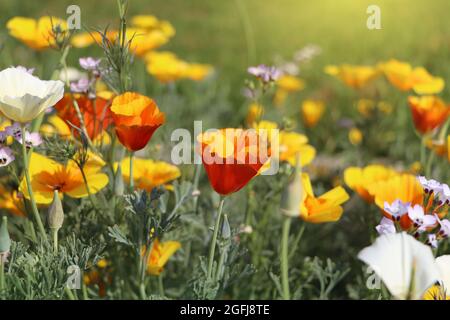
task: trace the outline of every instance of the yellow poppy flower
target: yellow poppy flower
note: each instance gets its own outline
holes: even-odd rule
[[[144,29],[148,31],[157,30],[163,32],[165,36],[169,37],[173,37],[175,34],[175,30],[170,22],[164,20],[160,20],[156,17],[152,15],[136,15],[130,18],[130,24],[132,27]]]
[[[279,134],[279,158],[281,161],[285,161],[289,162],[291,166],[296,166],[297,154],[301,155],[300,156],[301,167],[307,165],[315,158],[316,152],[315,148],[308,144],[308,139],[305,135],[294,132],[281,131]]]
[[[187,63],[177,58],[173,53],[167,52],[151,52],[144,57],[147,63],[147,72],[157,78],[160,82],[167,83],[175,81],[183,78],[188,67]]]
[[[304,123],[305,123],[307,127],[312,127],[316,126],[316,125],[322,117],[324,113],[325,109],[325,105],[323,101],[315,100],[306,100],[302,103],[301,107],[301,111]]]
[[[45,16],[36,20],[31,18],[21,17],[14,17],[7,22],[6,26],[9,31],[10,35],[14,37],[33,49],[37,50],[41,50],[55,46],[55,36],[54,29],[58,27],[63,31],[67,30],[67,25],[65,21],[56,17]]]
[[[362,141],[363,139],[363,135],[361,131],[357,128],[352,128],[349,130],[348,137],[348,138],[351,144],[355,146],[359,145]]]
[[[411,203],[411,206],[418,204],[422,205],[424,192],[422,187],[415,176],[410,174],[397,174],[387,179],[376,182],[368,186],[368,191],[370,195],[374,197],[374,202],[380,209],[384,210],[384,202],[391,204],[396,200],[400,200],[405,203]]]
[[[54,190],[58,190],[62,194],[66,194],[71,197],[76,198],[82,198],[89,195],[80,170],[74,162],[70,161],[65,165],[59,163],[42,155],[33,152],[31,155],[29,169],[31,178],[31,182],[36,202],[42,204],[48,204],[52,202]],[[95,194],[107,185],[109,181],[107,174],[99,172],[99,167],[93,162],[89,162],[83,167],[91,194]],[[19,189],[28,200],[29,196],[26,185],[26,180],[22,179]]]
[[[338,66],[331,65],[325,67],[325,73],[334,76],[339,79],[343,82],[348,86],[357,89],[359,89],[365,86],[371,81],[375,79],[379,74],[378,70],[374,67],[370,66],[365,66],[342,64],[344,65]]]
[[[157,238],[153,243],[152,249],[147,262],[147,272],[152,275],[158,275],[162,272],[165,265],[173,254],[181,247],[181,243],[177,241],[169,241],[160,243]]]
[[[256,122],[253,123],[252,127],[256,130],[260,130],[260,129],[269,131],[272,130],[277,129],[278,127],[277,123],[271,121],[263,120],[262,121]],[[268,137],[270,140],[270,132],[268,132]]]
[[[302,199],[300,207],[300,218],[307,222],[314,223],[321,223],[338,221],[342,215],[343,209],[341,205],[349,199],[349,196],[343,187],[338,186],[318,197],[315,197],[309,177],[306,173],[302,173],[302,180],[303,188]]]
[[[252,103],[249,107],[246,118],[246,121],[247,125],[251,126],[252,125],[260,119],[263,114],[264,110],[263,106],[259,104],[255,103]]]
[[[366,201],[370,203],[374,201],[374,197],[370,194],[368,190],[370,186],[374,183],[387,180],[392,177],[397,175],[396,171],[381,165],[369,165],[363,168],[355,167],[351,167],[347,168],[344,172],[344,181],[346,185],[356,192]]]
[[[190,63],[184,72],[184,77],[185,77],[194,81],[201,81],[207,77],[211,73],[213,69],[212,66],[206,64]]]
[[[130,41],[131,39],[130,50],[139,57],[143,57],[146,53],[159,47],[167,43],[169,39],[162,31],[158,30],[147,31],[144,29],[128,28],[126,32],[126,39]]]
[[[103,38],[101,33],[96,31],[92,32],[85,32],[79,33],[71,37],[71,44],[76,48],[84,48],[94,44],[95,43],[99,44],[102,43]],[[105,36],[108,40],[113,41],[117,38],[117,31],[111,30],[110,30],[106,32]]]
[[[445,84],[443,78],[432,76],[427,70],[422,67],[413,68],[410,64],[393,59],[389,60],[389,61],[379,64],[379,69],[383,72],[390,83],[398,89],[404,91],[413,90],[418,94],[436,94],[442,91]]]
[[[133,173],[135,186],[140,189],[144,189],[150,192],[155,187],[164,185],[180,177],[181,173],[178,167],[162,161],[156,161],[149,159],[133,158]],[[130,174],[130,161],[129,157],[122,160],[121,165],[122,173],[125,181],[129,184]]]
[[[281,106],[285,101],[289,93],[292,93],[303,90],[305,86],[305,84],[303,80],[294,76],[288,75],[283,75],[276,81],[277,89],[274,98],[274,102],[275,106]]]

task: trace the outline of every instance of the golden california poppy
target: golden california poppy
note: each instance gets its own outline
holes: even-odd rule
[[[34,152],[31,155],[29,168],[34,196],[37,203],[47,204],[52,203],[54,191],[58,190],[60,194],[66,194],[71,197],[76,198],[82,198],[88,196],[89,193],[79,168],[73,161],[69,161],[66,165],[61,164],[44,156]],[[107,185],[109,180],[107,175],[99,171],[99,168],[95,162],[87,162],[84,169],[90,193],[95,194]],[[23,178],[21,183],[19,189],[28,200],[29,196],[25,179]]]

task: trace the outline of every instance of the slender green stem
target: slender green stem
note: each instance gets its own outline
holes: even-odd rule
[[[165,292],[163,278],[163,273],[161,273],[160,275],[159,273],[158,280],[158,287],[160,296],[164,297],[165,296]]]
[[[72,289],[70,289],[67,287],[65,287],[64,290],[70,301],[71,300],[76,300],[75,296],[74,295],[71,290]]]
[[[23,124],[22,129],[22,155],[24,167],[27,189],[29,195],[32,208],[32,211],[42,237],[46,240],[47,236],[37,207],[32,188],[30,175],[29,172],[29,167],[27,151],[26,146],[25,131],[25,127]]]
[[[210,246],[208,262],[207,277],[207,279],[211,279],[213,266],[214,258],[215,251],[218,233],[219,228],[220,226],[220,222],[225,198],[222,197],[220,201],[220,202],[216,218],[215,226],[214,228],[212,240]]]
[[[288,248],[289,232],[291,221],[291,217],[284,217],[284,220],[282,228],[281,250],[280,255],[281,274],[281,278],[283,294],[283,299],[290,300],[289,278],[288,255]]]
[[[134,190],[134,174],[133,176],[134,170],[133,166],[134,167],[133,163],[134,157],[134,152],[130,152],[130,156],[129,173],[129,183],[130,191],[133,192]]]
[[[0,292],[4,290],[5,288],[5,283],[4,266],[3,258],[1,255],[0,257]]]
[[[53,238],[53,243],[54,253],[56,254],[58,251],[58,228],[53,228],[51,229]]]

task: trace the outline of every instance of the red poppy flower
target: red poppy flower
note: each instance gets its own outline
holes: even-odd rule
[[[116,127],[116,133],[119,140],[128,150],[135,151],[143,149],[151,138],[153,134],[165,121],[165,114],[161,112],[155,102],[151,99],[137,93],[127,92],[113,99],[111,110],[114,123]]]
[[[111,113],[109,109],[110,101],[99,97],[95,99],[90,99],[87,95],[73,94],[67,93],[55,106],[55,108],[59,117],[62,118],[72,129],[72,126],[81,127],[80,121],[74,106],[74,100],[76,101],[80,110],[89,137],[93,140],[112,123]],[[78,130],[73,130],[75,136],[79,135]]]
[[[427,133],[431,131],[436,128],[440,127],[446,120],[450,115],[450,106],[446,105],[439,97],[433,96],[428,96],[416,97],[410,96],[408,100],[411,110],[415,127],[421,134]]]
[[[201,146],[201,151],[202,161],[213,189],[222,196],[236,192],[245,186],[254,176],[258,174],[259,169],[267,162],[270,156],[270,148],[267,141],[264,136],[260,135],[254,130],[246,130],[229,128],[200,134],[197,139]]]

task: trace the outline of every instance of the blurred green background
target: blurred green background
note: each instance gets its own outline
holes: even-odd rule
[[[177,35],[164,49],[173,50],[185,59],[213,64],[223,77],[237,77],[251,64],[270,63],[275,55],[279,54],[287,58],[304,45],[314,43],[323,48],[323,54],[318,60],[320,64],[348,62],[352,63],[371,64],[379,60],[393,57],[424,65],[445,78],[450,67],[444,62],[450,51],[450,24],[447,16],[450,11],[450,0],[321,0],[317,1],[295,0],[232,0],[222,1],[200,0],[130,0],[129,14],[154,14],[159,18],[168,20],[176,27]],[[1,0],[0,5],[2,31],[1,40],[19,47],[14,53],[14,59],[4,57],[0,63],[24,63],[28,61],[29,50],[8,37],[4,26],[8,19],[17,15],[35,17],[50,14],[61,17],[66,16],[66,7],[71,4],[80,5],[83,26],[100,27],[117,25],[117,6],[115,0],[47,0],[43,1],[23,0]],[[371,3],[381,7],[382,30],[368,30],[366,26],[367,15],[366,10]]]

